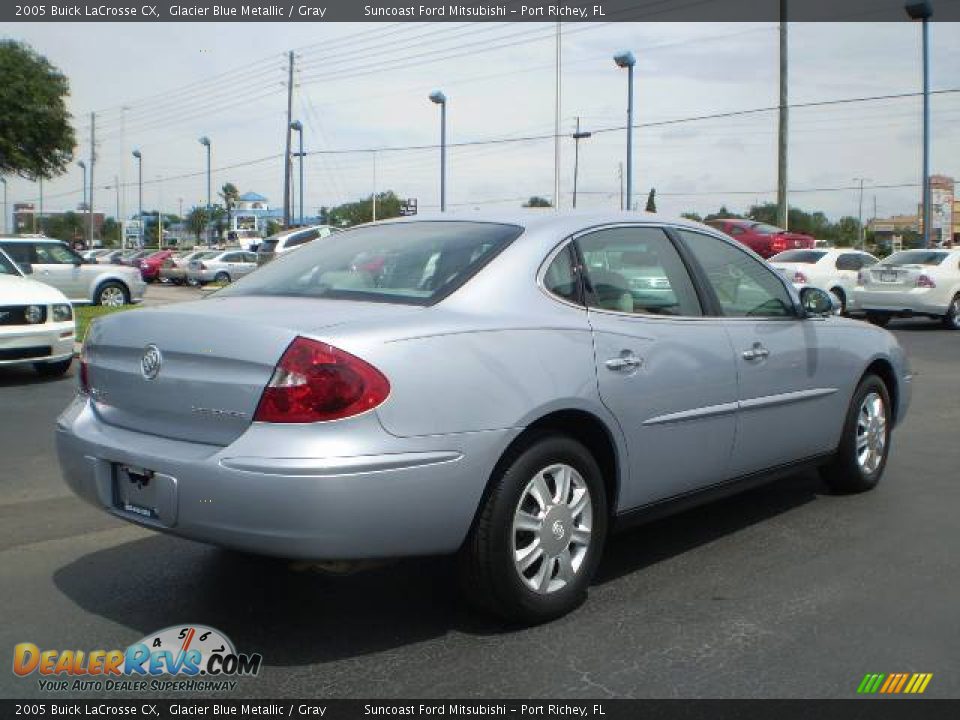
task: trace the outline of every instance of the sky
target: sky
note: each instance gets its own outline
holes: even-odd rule
[[[211,138],[214,194],[226,181],[268,197],[272,206],[282,205],[287,52],[295,52],[293,116],[304,124],[306,214],[388,189],[417,200],[422,211],[439,206],[439,110],[426,96],[438,88],[448,96],[448,206],[455,209],[516,207],[532,195],[553,196],[555,96],[555,25],[551,23],[385,23],[53,23],[8,25],[1,33],[34,46],[70,79],[69,106],[77,134],[76,158],[90,160],[90,111],[96,112],[97,154],[94,203],[97,211],[128,216],[137,210],[137,167],[131,151],[143,153],[143,208],[176,212],[206,202],[205,150],[197,138]],[[694,120],[689,118],[775,107],[778,101],[778,31],[776,23],[587,23],[562,25],[561,208],[572,205],[575,118],[594,136],[580,142],[578,208],[619,208],[618,165],[625,159],[627,74],[611,58],[625,48],[636,54],[634,133],[634,203],[643,208],[649,189],[656,188],[659,212],[713,212],[722,204],[741,213],[754,203],[776,200],[777,113],[769,111]],[[790,114],[789,173],[791,206],[826,212],[829,218],[858,214],[857,178],[864,178],[864,217],[916,212],[921,174],[921,98],[915,97],[792,108]],[[914,23],[789,24],[789,101],[797,104],[919,92],[921,85],[920,31]],[[932,96],[932,172],[960,177],[960,91]],[[931,24],[931,89],[960,90],[960,25]],[[44,182],[44,211],[74,209],[81,200],[82,172],[74,163],[64,176]],[[9,203],[40,200],[35,183],[9,177]],[[510,139],[519,141],[455,146],[459,143]]]

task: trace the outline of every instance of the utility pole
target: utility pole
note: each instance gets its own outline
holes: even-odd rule
[[[290,226],[291,184],[291,174],[292,170],[291,157],[291,134],[293,91],[294,59],[294,52],[289,50],[288,57],[287,114],[286,119],[284,168],[284,203],[283,216],[285,228]]]
[[[561,22],[556,22],[556,31],[555,96],[555,126],[554,189],[554,211],[560,211],[560,166],[561,148],[560,141],[561,123],[560,119],[561,111],[561,93],[562,89],[561,78]]]
[[[96,157],[95,116],[95,112],[91,112],[90,149],[89,174],[88,221],[88,244],[91,248],[94,244],[94,177]]]
[[[114,180],[114,185],[116,192],[116,211],[117,219],[119,222],[121,209],[120,196],[120,184],[119,179],[116,174]]]
[[[592,132],[581,132],[580,127],[580,117],[576,117],[576,130],[572,137],[575,141],[575,161],[574,166],[573,189],[572,206],[574,210],[577,206],[578,166],[579,156],[579,140],[591,137]]]
[[[779,114],[778,141],[778,175],[777,198],[777,224],[784,229],[788,229],[788,183],[787,179],[788,171],[788,49],[787,12],[788,0],[780,0],[779,19]]]
[[[373,184],[372,207],[372,221],[376,222],[377,216],[377,155],[376,150],[372,150],[373,166]]]
[[[864,178],[854,178],[854,182],[859,182],[858,222],[858,247],[862,250],[865,242],[863,220],[863,194],[864,182],[870,180],[869,178]]]
[[[7,225],[8,221],[7,190],[7,183],[6,178],[0,177],[0,182],[3,186],[3,233],[7,235],[8,229]]]

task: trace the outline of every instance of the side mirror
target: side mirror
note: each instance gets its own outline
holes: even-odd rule
[[[33,268],[32,264],[28,263],[20,263],[19,266],[22,272],[27,275],[33,274]]]
[[[821,317],[839,313],[840,306],[829,293],[819,288],[813,287],[805,287],[800,290],[800,296],[801,304],[807,316]]]

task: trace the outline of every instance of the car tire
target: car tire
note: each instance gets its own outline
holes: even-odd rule
[[[847,300],[846,295],[843,289],[839,287],[834,287],[829,291],[840,301],[840,314],[845,316],[847,313]]]
[[[960,330],[960,292],[952,298],[950,305],[946,314],[941,318],[941,322],[944,327],[951,330]]]
[[[33,364],[35,371],[42,377],[59,377],[63,375],[67,372],[71,365],[73,359],[72,357],[65,360],[53,362],[37,362]]]
[[[218,272],[214,278],[214,282],[224,284],[228,284],[231,282],[231,278],[229,274],[225,272]]]
[[[125,285],[117,281],[107,281],[100,285],[95,293],[94,304],[104,306],[122,306],[130,303],[130,296],[129,291]]]
[[[607,529],[606,493],[597,461],[583,445],[564,434],[539,434],[500,461],[459,558],[460,582],[465,598],[475,606],[509,621],[533,625],[565,615],[582,603],[600,558]],[[529,548],[527,557],[517,557]]]
[[[875,487],[883,474],[889,452],[892,424],[892,408],[888,389],[881,378],[872,374],[864,377],[857,387],[848,410],[840,443],[832,461],[821,468],[821,475],[832,491],[843,494],[864,492]]]
[[[891,315],[886,313],[866,312],[866,318],[870,323],[880,327],[886,327],[889,323],[891,319]]]

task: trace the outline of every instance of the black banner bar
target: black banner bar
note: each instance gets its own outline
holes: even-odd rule
[[[960,700],[872,698],[845,700],[446,700],[412,700],[390,701],[368,700],[28,700],[0,700],[0,718],[54,718],[71,717],[172,719],[177,718],[322,718],[326,720],[368,720],[372,718],[498,718],[576,720],[665,720],[675,718],[686,720],[809,720],[945,720],[960,717]]]
[[[780,0],[556,0],[552,2],[505,0],[500,1],[464,0],[445,2],[438,0],[241,0],[25,0],[21,2],[6,0],[0,4],[0,22],[340,22],[357,21],[380,22],[465,22],[599,22],[622,21],[664,22],[691,21],[779,21]],[[802,0],[789,3],[789,21],[874,22],[909,22],[903,0]],[[944,0],[933,4],[932,21],[960,21],[960,4]]]

